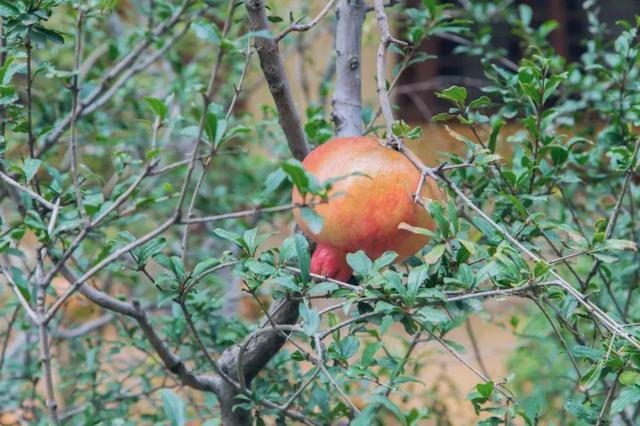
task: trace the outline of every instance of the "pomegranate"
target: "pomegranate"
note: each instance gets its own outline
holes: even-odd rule
[[[397,262],[412,255],[427,243],[428,237],[397,228],[402,223],[433,230],[436,225],[425,209],[414,202],[413,197],[421,177],[420,173],[401,153],[385,147],[377,139],[370,137],[335,138],[319,146],[308,155],[303,162],[306,171],[313,175],[320,182],[347,175],[352,175],[335,183],[329,194],[329,202],[313,206],[314,211],[323,218],[324,223],[320,233],[313,233],[300,215],[299,209],[294,211],[296,221],[305,233],[318,244],[311,260],[311,272],[344,281],[348,280],[352,272],[346,260],[346,254],[362,250],[373,260],[389,249],[398,253]],[[422,196],[434,200],[442,199],[443,195],[433,180],[429,178],[423,185]],[[295,187],[291,196],[295,204],[304,201]]]

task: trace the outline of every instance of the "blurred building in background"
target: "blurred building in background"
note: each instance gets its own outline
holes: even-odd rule
[[[472,95],[480,95],[478,87],[484,84],[482,67],[478,58],[455,54],[454,49],[459,45],[455,41],[431,37],[420,47],[424,52],[437,55],[437,59],[417,64],[407,69],[401,78],[396,94],[396,103],[400,105],[401,117],[409,122],[427,122],[433,114],[446,111],[448,103],[439,100],[433,93],[455,84],[467,87]],[[550,34],[549,39],[555,50],[570,62],[581,60],[580,56],[584,51],[582,40],[588,37],[588,21],[584,8],[585,0],[516,0],[516,4],[527,4],[533,9],[532,27],[536,27],[549,20],[555,20],[559,26]],[[609,28],[615,29],[617,21],[623,19],[634,22],[635,15],[640,15],[640,0],[601,0],[596,3],[601,21],[607,24]],[[521,42],[510,30],[505,23],[497,23],[494,28],[496,46],[506,49],[509,57],[516,63],[521,56]],[[420,3],[420,0],[408,0],[406,4]]]

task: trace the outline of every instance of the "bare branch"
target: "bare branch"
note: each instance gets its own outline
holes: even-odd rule
[[[299,115],[295,106],[283,63],[280,57],[277,43],[273,38],[263,35],[255,37],[254,43],[260,59],[261,67],[278,112],[280,125],[284,132],[290,149],[294,157],[301,161],[310,152]],[[269,31],[268,23],[264,0],[244,0],[249,15],[251,26],[251,31],[256,32]]]
[[[434,340],[435,340],[439,343],[450,353],[459,361],[475,374],[478,377],[486,383],[492,380],[470,364],[454,349],[441,338],[435,334],[428,330],[426,330]],[[506,397],[509,401],[513,401],[511,396],[508,390],[504,388],[501,384],[496,384],[495,389]]]
[[[21,291],[13,279],[11,274],[4,265],[0,265],[2,272],[6,279],[9,286],[16,296],[20,304],[25,310],[30,319],[35,323],[33,324],[38,324],[39,320],[38,316],[34,310],[31,307],[28,302],[23,295]]]
[[[251,216],[262,213],[277,213],[306,207],[319,203],[311,203],[309,204],[288,204],[280,206],[264,208],[260,208],[260,207],[253,209],[216,215],[181,219],[180,223],[185,224],[208,223],[229,219],[245,217]]]
[[[55,315],[57,311],[75,291],[76,291],[88,280],[112,262],[116,260],[121,256],[142,245],[159,235],[163,233],[176,222],[176,218],[172,217],[155,229],[146,234],[142,237],[122,247],[95,265],[73,283],[63,295],[55,301],[46,314],[42,319],[43,322],[49,322]]]
[[[385,59],[386,55],[386,51],[392,40],[385,10],[383,0],[375,0],[375,5],[376,17],[380,34],[380,42],[377,53],[377,62],[376,70],[377,90],[379,98],[380,107],[386,126],[386,135],[388,142],[395,143],[392,127],[394,119],[386,86],[386,75],[385,77],[386,66]]]
[[[83,336],[103,327],[111,322],[115,319],[115,315],[111,314],[105,314],[100,317],[90,321],[86,322],[79,326],[71,329],[59,330],[54,336],[64,339],[74,339]]]
[[[9,185],[27,194],[31,197],[50,210],[54,210],[54,204],[48,201],[38,194],[27,187],[22,185],[13,179],[9,176],[0,171],[0,179]]]
[[[171,350],[157,333],[150,322],[144,309],[137,300],[133,300],[131,303],[118,300],[101,291],[87,285],[78,288],[78,291],[94,303],[103,308],[113,312],[128,316],[136,320],[145,336],[162,361],[166,369],[177,376],[181,381],[184,384],[195,389],[212,392],[216,392],[217,386],[217,379],[207,376],[194,375],[186,366],[182,360],[176,355]],[[71,282],[78,282],[83,278],[78,278],[69,268],[65,267],[62,272],[67,280]]]
[[[317,358],[317,368],[320,369],[331,384],[337,391],[341,397],[344,402],[349,406],[353,415],[360,414],[360,410],[355,406],[344,390],[340,387],[326,367],[324,363],[324,358],[320,336],[317,333],[314,337],[315,345],[315,349],[318,355]]]
[[[362,287],[344,282],[325,276],[313,273],[308,274],[316,280],[321,281],[325,281],[333,283],[340,287],[348,289],[355,292],[356,294],[360,295],[364,294],[365,289]],[[285,268],[291,271],[299,274],[301,272],[299,268],[289,266],[285,266]]]
[[[55,395],[51,365],[52,354],[51,356],[49,337],[48,334],[47,323],[38,320],[38,329],[40,353],[40,358],[45,385],[46,400],[46,404],[49,410],[49,415],[51,423],[59,426],[60,422],[58,415],[58,404]],[[40,249],[37,253],[37,263],[35,276],[36,284],[36,306],[38,319],[44,316],[46,307],[45,305],[46,293],[49,283],[43,280],[43,253],[46,249]]]
[[[287,35],[291,32],[301,32],[308,31],[316,25],[326,16],[333,6],[336,0],[330,0],[321,11],[313,20],[306,24],[295,23],[291,25],[284,30],[274,39],[277,44],[280,41]]]
[[[161,48],[152,54],[129,67],[111,87],[90,103],[81,103],[80,116],[85,116],[94,112],[103,106],[135,75],[147,69],[154,63],[165,56],[168,51],[186,34],[190,27],[192,21],[188,21],[180,31],[166,41]]]
[[[123,71],[130,69],[140,56],[153,42],[158,37],[163,35],[176,26],[180,21],[187,8],[192,0],[183,0],[179,9],[168,19],[156,27],[152,34],[152,37],[147,37],[136,46],[107,72],[97,86],[86,98],[79,102],[77,109],[77,114],[79,118],[85,115],[85,110],[103,95],[110,83],[120,76]],[[34,155],[38,157],[53,147],[71,123],[72,119],[72,114],[70,113],[46,136],[43,147]]]
[[[16,306],[8,322],[6,331],[0,352],[0,380],[2,377],[2,371],[6,357],[7,353],[7,349],[11,339],[11,335],[14,326],[18,317],[19,312],[22,305],[16,305]]]
[[[84,12],[79,10],[76,22],[75,58],[71,88],[72,96],[72,105],[70,131],[69,144],[69,148],[71,155],[71,170],[77,205],[82,219],[85,224],[90,222],[83,204],[82,194],[78,174],[78,159],[76,134],[77,132],[76,126],[78,118],[78,99],[80,88],[80,84],[79,71],[82,52],[82,36]]]

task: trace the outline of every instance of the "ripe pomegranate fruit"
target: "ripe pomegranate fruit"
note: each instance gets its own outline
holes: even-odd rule
[[[371,137],[335,138],[314,149],[303,161],[304,168],[320,182],[347,175],[352,175],[335,183],[329,194],[329,202],[312,207],[324,219],[324,225],[318,234],[313,233],[300,215],[299,209],[294,211],[296,221],[305,233],[318,244],[311,260],[311,272],[344,281],[348,280],[353,272],[346,261],[346,254],[362,250],[373,260],[389,249],[398,253],[398,262],[412,255],[427,243],[428,237],[397,228],[402,223],[433,230],[436,225],[425,209],[414,202],[413,197],[421,176],[420,172],[400,153],[384,146],[376,139]],[[439,201],[444,196],[430,177],[423,185],[422,196]],[[291,196],[294,204],[304,201],[295,187]]]

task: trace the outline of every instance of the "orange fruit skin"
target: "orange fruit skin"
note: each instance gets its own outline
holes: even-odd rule
[[[396,251],[399,262],[414,254],[428,242],[428,237],[397,228],[402,223],[433,230],[435,226],[434,221],[423,207],[415,203],[413,198],[421,177],[420,173],[401,153],[383,146],[377,139],[370,137],[350,137],[333,139],[314,149],[303,161],[304,168],[321,183],[332,178],[359,173],[335,182],[329,194],[329,202],[312,207],[324,219],[324,226],[318,234],[314,234],[302,218],[298,209],[294,210],[294,218],[306,235],[318,243],[318,247],[312,258],[311,266],[312,272],[343,280],[347,280],[352,273],[345,260],[346,254],[362,250],[373,260],[386,251]],[[443,195],[433,180],[429,178],[424,183],[421,196],[439,201]],[[292,194],[293,203],[302,203],[303,199],[295,187]]]

